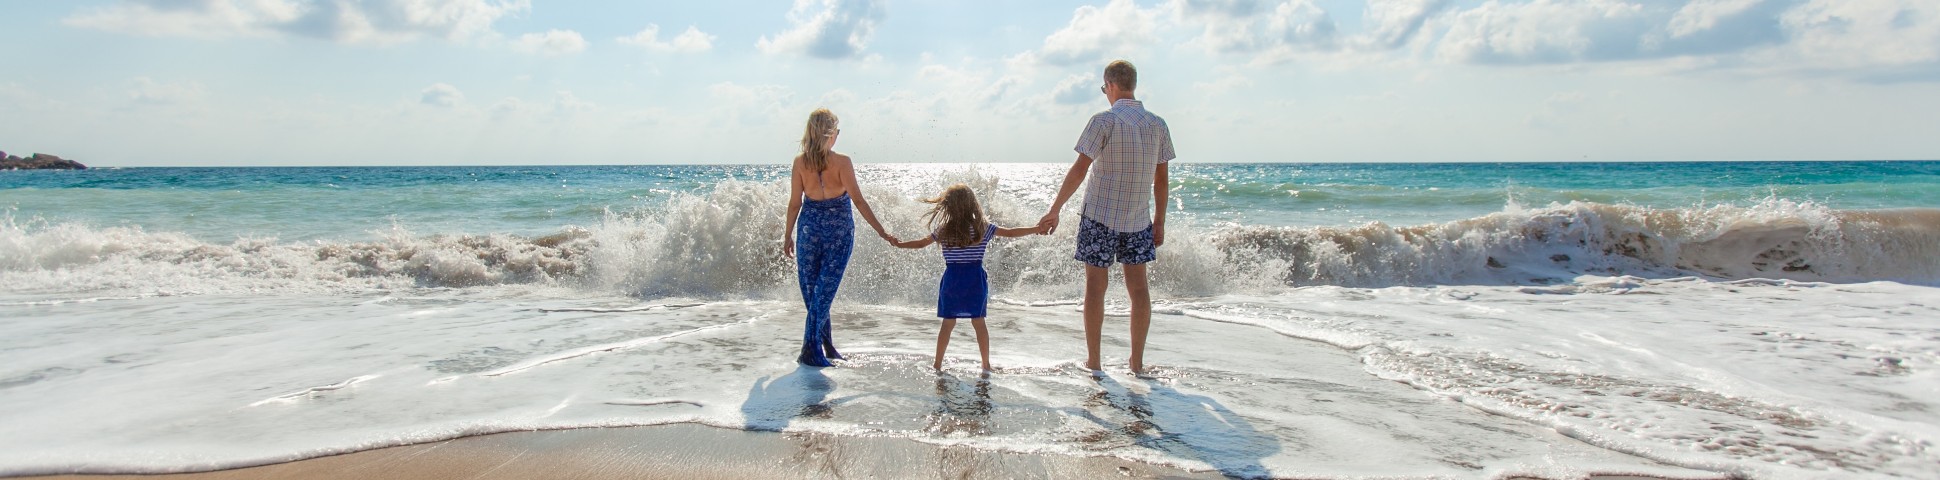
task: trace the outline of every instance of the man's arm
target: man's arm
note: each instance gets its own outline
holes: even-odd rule
[[[1079,186],[1083,184],[1093,159],[1087,155],[1080,153],[1077,159],[1067,173],[1059,192],[1051,206],[1049,212],[1038,222],[1038,226],[1045,234],[1054,233],[1058,224],[1058,217],[1063,207]]]
[[[1161,246],[1164,242],[1164,230],[1165,218],[1168,207],[1169,182],[1168,177],[1168,163],[1158,163],[1156,167],[1154,176],[1153,195],[1156,202],[1153,218],[1153,234],[1154,246]]]

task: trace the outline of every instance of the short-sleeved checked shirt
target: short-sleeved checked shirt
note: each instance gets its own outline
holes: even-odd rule
[[[1109,110],[1094,115],[1078,141],[1075,150],[1094,160],[1088,176],[1085,200],[1082,215],[1120,232],[1136,232],[1151,226],[1151,209],[1156,166],[1176,158],[1168,127],[1163,119],[1145,110],[1141,102],[1131,99],[1122,99],[1115,102]]]

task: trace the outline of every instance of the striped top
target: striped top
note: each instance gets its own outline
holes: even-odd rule
[[[977,244],[965,247],[951,247],[943,245],[939,239],[939,243],[946,264],[981,264],[988,244],[991,238],[995,236],[998,227],[994,224],[987,224],[987,228],[985,233]],[[930,238],[935,240],[936,236],[933,232]]]
[[[1151,225],[1153,196],[1156,167],[1176,157],[1167,124],[1162,118],[1145,110],[1142,103],[1133,99],[1120,99],[1113,104],[1110,110],[1093,115],[1074,150],[1092,159],[1082,213],[1084,217],[1100,223],[1118,232],[1138,232]]]

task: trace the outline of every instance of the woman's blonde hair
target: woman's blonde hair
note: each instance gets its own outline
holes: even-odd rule
[[[803,158],[806,165],[815,172],[819,173],[827,169],[827,146],[830,140],[836,133],[839,121],[835,114],[825,108],[820,108],[811,113],[807,121],[804,134],[801,140]]]
[[[966,185],[959,183],[946,188],[938,197],[921,200],[935,205],[927,216],[927,224],[935,230],[934,238],[947,247],[968,247],[980,243],[987,225],[983,211],[973,191]]]

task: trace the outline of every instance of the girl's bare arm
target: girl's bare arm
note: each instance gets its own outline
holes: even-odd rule
[[[912,249],[923,248],[928,246],[934,242],[934,240],[926,236],[915,240],[902,240],[892,241],[893,245],[900,248]]]
[[[1007,228],[999,227],[996,231],[996,235],[1000,237],[1012,238],[1038,234],[1042,234],[1047,228],[1043,226],[1032,226],[1034,227],[1016,228]]]

